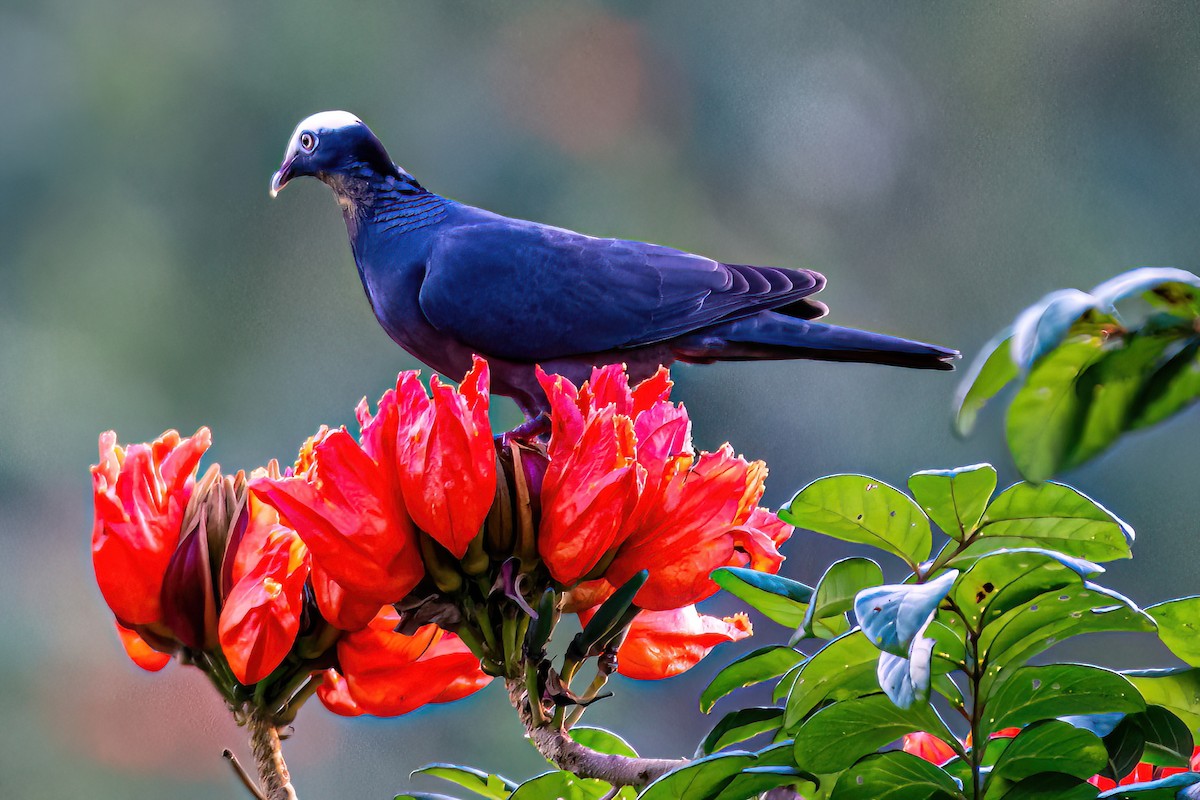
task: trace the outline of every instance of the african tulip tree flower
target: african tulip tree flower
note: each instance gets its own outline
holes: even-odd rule
[[[476,356],[471,369],[456,390],[433,376],[430,382],[432,399],[426,394],[414,372],[403,373],[397,385],[396,392],[400,416],[397,437],[397,471],[405,505],[417,526],[440,543],[456,557],[463,558],[471,540],[478,534],[492,504],[496,488],[495,453],[488,417],[488,391],[489,375],[487,363]]]
[[[394,631],[400,617],[392,608],[384,608],[365,629],[342,636],[337,645],[339,668],[328,670],[317,695],[328,709],[345,716],[368,714],[379,716],[399,716],[428,704],[452,702],[480,690],[492,680],[480,670],[478,660],[459,638],[432,625],[423,626],[411,637]]]
[[[1170,767],[1160,767],[1144,762],[1140,762],[1125,776],[1118,781],[1098,775],[1091,778],[1087,781],[1102,791],[1112,790],[1120,786],[1129,786],[1134,784],[1153,781],[1190,771],[1195,772],[1200,772],[1200,745],[1194,749],[1188,768]]]
[[[693,605],[667,611],[642,611],[635,617],[626,637],[617,652],[617,671],[627,677],[642,680],[659,680],[681,674],[696,665],[718,645],[743,639],[752,634],[752,626],[747,616],[742,613],[724,619],[699,613]],[[586,611],[579,615],[585,625],[592,612]]]
[[[277,510],[283,520],[297,531],[312,555],[313,562],[327,576],[362,603],[378,607],[403,598],[423,577],[424,571],[418,549],[416,530],[402,503],[396,446],[400,414],[399,406],[404,377],[402,373],[395,390],[388,390],[379,401],[377,414],[371,415],[364,400],[357,410],[362,435],[358,441],[343,429],[325,433],[312,445],[307,468],[295,474],[279,477],[262,476],[251,483],[254,494]]]
[[[165,572],[179,542],[184,513],[193,492],[198,462],[212,441],[208,428],[201,428],[194,436],[182,439],[176,431],[168,431],[153,442],[120,448],[113,430],[100,434],[100,461],[91,468],[95,511],[92,541],[93,560],[98,583],[108,605],[125,625],[152,624],[161,619],[160,593]]]
[[[776,573],[783,561],[777,547],[791,535],[792,528],[758,507],[767,470],[763,462],[749,462],[735,455],[727,444],[715,453],[694,453],[690,438],[690,424],[684,409],[669,402],[670,382],[663,370],[632,388],[620,364],[594,370],[590,380],[578,389],[563,377],[538,374],[552,409],[549,469],[543,494],[539,549],[553,577],[567,587],[588,576],[607,559],[604,576],[612,585],[621,585],[641,569],[650,569],[650,578],[637,596],[637,605],[662,612],[696,603],[718,591],[708,575],[720,566],[747,566]]]

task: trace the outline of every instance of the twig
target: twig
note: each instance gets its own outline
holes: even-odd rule
[[[616,786],[630,786],[641,788],[670,771],[686,764],[685,760],[634,758],[600,753],[577,743],[564,731],[552,725],[536,724],[525,684],[522,680],[508,679],[506,683],[511,703],[517,711],[529,738],[539,752],[558,767],[584,778],[600,779]]]
[[[248,720],[251,733],[251,744],[261,783],[263,800],[297,800],[297,796],[292,786],[288,769],[283,757],[281,742],[275,720],[259,713],[253,713]]]
[[[222,755],[230,764],[235,774],[240,780],[246,788],[256,800],[266,800],[256,785],[251,777],[242,766],[234,753],[228,749],[224,749]]]

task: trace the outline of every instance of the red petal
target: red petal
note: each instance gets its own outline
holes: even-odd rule
[[[280,527],[267,542],[267,549],[253,567],[233,588],[221,612],[219,630],[221,648],[238,680],[245,685],[252,685],[268,676],[286,657],[297,637],[303,605],[303,588],[309,572],[309,565],[303,545],[295,532]]]
[[[139,634],[132,630],[124,627],[118,622],[114,621],[121,643],[127,654],[135,664],[145,670],[154,672],[163,669],[171,659],[171,655],[154,650]]]
[[[643,680],[657,680],[678,675],[696,665],[718,644],[739,640],[751,636],[752,628],[745,613],[723,619],[699,614],[693,605],[668,611],[641,612],[635,619],[624,642],[618,652],[618,672],[628,677]],[[585,624],[591,613],[580,614]]]
[[[915,755],[931,763],[939,765],[955,757],[956,753],[951,746],[934,735],[923,732],[910,733],[903,737],[903,751]]]
[[[431,625],[425,626],[412,637],[394,632],[398,616],[392,608],[385,608],[366,629],[344,635],[338,644],[338,656],[351,698],[363,712],[380,716],[394,716],[407,713],[431,702],[448,702],[477,690],[492,680],[480,671],[478,661],[458,638]]]
[[[379,604],[369,599],[365,600],[351,593],[327,575],[317,564],[313,564],[310,577],[317,606],[323,618],[335,627],[347,631],[355,631],[366,627],[376,615],[379,610]]]
[[[180,538],[183,515],[194,484],[196,466],[210,443],[210,433],[203,427],[192,437],[182,440],[171,430],[149,445],[131,445],[126,452],[117,447],[115,434],[108,432],[100,436],[100,462],[92,468],[95,511],[92,542],[93,562],[100,590],[116,616],[130,624],[152,624],[161,620],[160,596],[164,573]]]
[[[350,695],[346,680],[335,669],[329,669],[324,672],[322,683],[317,690],[317,697],[327,709],[338,715],[351,717],[360,716],[364,713]]]

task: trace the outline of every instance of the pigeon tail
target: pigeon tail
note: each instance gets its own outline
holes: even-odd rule
[[[961,355],[955,350],[897,337],[801,319],[774,312],[761,312],[750,317],[706,328],[671,342],[671,349],[680,361],[695,363],[725,361],[806,359],[845,362],[873,363],[919,369],[953,370],[952,362]]]

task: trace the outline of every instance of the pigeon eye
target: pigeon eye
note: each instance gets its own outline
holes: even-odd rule
[[[299,142],[302,149],[306,152],[310,153],[315,149],[316,143],[316,138],[312,133],[306,132],[300,136]]]

